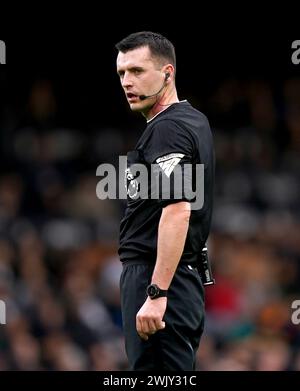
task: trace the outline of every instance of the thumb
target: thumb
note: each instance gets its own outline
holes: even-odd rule
[[[164,329],[165,327],[165,323],[166,322],[162,321],[160,323],[160,329]]]

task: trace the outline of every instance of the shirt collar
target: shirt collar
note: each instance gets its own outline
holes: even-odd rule
[[[164,112],[164,111],[170,107],[175,104],[187,102],[186,98],[185,100],[182,100],[178,102],[172,104],[167,107],[159,112],[150,119],[146,121],[148,122],[146,123],[149,123],[160,114]]]

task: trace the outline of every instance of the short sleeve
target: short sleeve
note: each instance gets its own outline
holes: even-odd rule
[[[144,151],[144,157],[147,163],[151,164],[155,163],[157,159],[162,158],[166,155],[172,153],[183,154],[185,159],[191,159],[193,154],[193,142],[192,138],[188,132],[176,122],[168,119],[169,120],[162,120],[156,123],[152,129],[151,136],[148,141],[146,147]]]
[[[156,180],[151,185],[151,199],[154,193],[159,195],[158,200],[163,207],[171,203],[182,201],[191,201],[192,185],[193,141],[189,133],[174,121],[170,120],[162,120],[155,125],[150,138],[144,151],[144,158],[148,164],[152,165]]]

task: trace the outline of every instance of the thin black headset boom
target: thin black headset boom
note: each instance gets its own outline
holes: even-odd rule
[[[165,86],[165,84],[167,80],[170,76],[170,73],[167,72],[165,75],[165,78],[162,86],[159,90],[159,91],[153,94],[149,95],[140,95],[139,98],[140,100],[144,100],[155,96],[159,94]]]

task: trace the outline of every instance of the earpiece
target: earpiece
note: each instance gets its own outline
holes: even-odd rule
[[[170,77],[170,73],[168,71],[165,75],[165,81],[168,81],[166,80]]]

